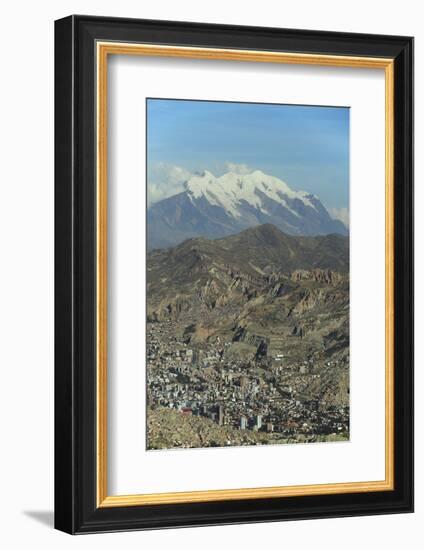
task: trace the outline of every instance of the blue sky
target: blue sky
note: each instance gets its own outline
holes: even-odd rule
[[[206,169],[217,175],[239,166],[240,170],[257,169],[283,179],[293,190],[304,190],[318,195],[327,207],[335,209],[348,209],[349,185],[349,108],[329,107],[190,101],[147,99],[147,132],[148,178],[152,203],[161,198],[160,186],[169,185],[168,195],[179,191],[178,178],[182,179],[189,173]],[[154,185],[158,193],[156,197]]]

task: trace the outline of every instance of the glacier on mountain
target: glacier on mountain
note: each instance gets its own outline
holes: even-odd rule
[[[272,223],[286,233],[296,235],[319,235],[332,233],[347,234],[347,227],[340,221],[332,218],[317,196],[303,191],[295,191],[284,181],[274,176],[266,174],[259,170],[255,170],[247,174],[229,172],[217,177],[209,171],[198,174],[191,175],[184,184],[184,191],[153,204],[147,211],[148,248],[160,248],[177,244],[185,239],[202,236],[209,238],[217,238],[236,233],[247,228],[266,223]]]

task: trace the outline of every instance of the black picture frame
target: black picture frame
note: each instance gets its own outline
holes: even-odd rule
[[[240,523],[413,512],[413,39],[408,37],[172,22],[72,15],[55,22],[55,528],[72,534],[141,529]],[[395,283],[394,302],[395,318],[394,341],[394,490],[386,491],[139,506],[97,507],[96,454],[96,113],[95,93],[96,79],[96,44],[98,40],[306,53],[341,56],[381,57],[394,59],[394,273]]]

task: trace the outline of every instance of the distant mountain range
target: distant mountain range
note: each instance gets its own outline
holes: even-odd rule
[[[293,191],[283,180],[257,170],[243,175],[230,172],[218,177],[207,171],[200,175],[194,175],[187,180],[184,191],[153,204],[147,211],[148,231],[147,240],[149,249],[164,248],[176,245],[189,238],[202,237],[214,239],[236,234],[245,229],[263,224],[272,224],[287,234],[309,236],[335,233],[343,235],[349,234],[346,226],[340,221],[332,218],[317,196],[303,191]]]

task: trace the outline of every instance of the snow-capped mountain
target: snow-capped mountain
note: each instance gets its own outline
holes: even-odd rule
[[[316,235],[334,233],[347,235],[347,229],[343,223],[331,217],[317,196],[301,191],[294,191],[280,179],[257,170],[247,174],[239,174],[230,172],[218,177],[207,171],[200,175],[193,175],[185,182],[184,191],[154,204],[148,209],[148,248],[159,248],[176,245],[186,239],[196,237],[217,238],[236,233],[247,228],[266,223],[272,223],[284,232],[293,235]]]

